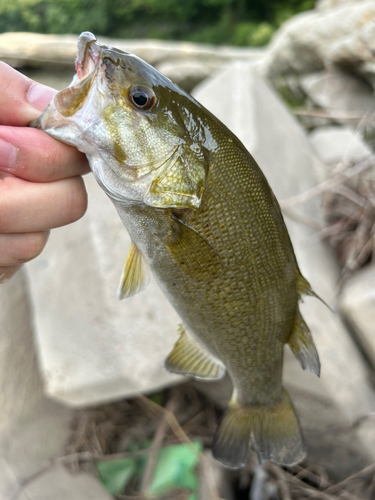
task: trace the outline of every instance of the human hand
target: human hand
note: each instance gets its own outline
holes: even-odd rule
[[[72,223],[84,215],[87,205],[87,195],[81,175],[89,171],[86,157],[75,149],[56,140],[39,130],[27,127],[28,123],[39,116],[49,103],[56,91],[48,87],[39,84],[19,73],[4,63],[0,62],[0,284],[8,281],[24,263],[36,257],[43,249],[47,241],[50,229]]]

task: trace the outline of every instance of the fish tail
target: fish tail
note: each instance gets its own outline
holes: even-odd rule
[[[288,393],[284,389],[281,401],[274,406],[234,406],[224,418],[216,433],[212,452],[214,457],[225,465],[232,468],[239,468],[244,466],[248,463],[250,445],[252,440],[260,461],[270,460],[283,465],[292,465],[301,461],[305,455],[304,445],[297,417]]]

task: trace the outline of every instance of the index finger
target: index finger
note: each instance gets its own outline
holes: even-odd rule
[[[32,120],[36,119],[47,106],[56,92],[54,89],[37,83],[12,68],[0,60],[0,107],[1,111],[0,118],[0,125],[23,126],[27,126]]]

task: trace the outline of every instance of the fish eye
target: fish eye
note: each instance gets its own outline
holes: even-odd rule
[[[130,102],[136,109],[143,110],[149,110],[155,105],[156,101],[156,96],[152,89],[147,87],[139,86],[135,86],[130,89],[128,96]]]

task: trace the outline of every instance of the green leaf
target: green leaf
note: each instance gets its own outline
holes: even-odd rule
[[[160,450],[156,466],[153,479],[147,490],[147,494],[158,496],[177,488],[185,488],[194,492],[188,500],[193,500],[196,498],[195,493],[198,487],[198,480],[195,468],[199,460],[199,453],[202,448],[201,444],[197,442],[194,447],[187,444],[176,445],[172,445]]]
[[[118,494],[122,492],[132,477],[137,471],[139,461],[135,458],[125,458],[125,459],[106,461],[98,461],[96,465],[101,481],[110,494]]]

